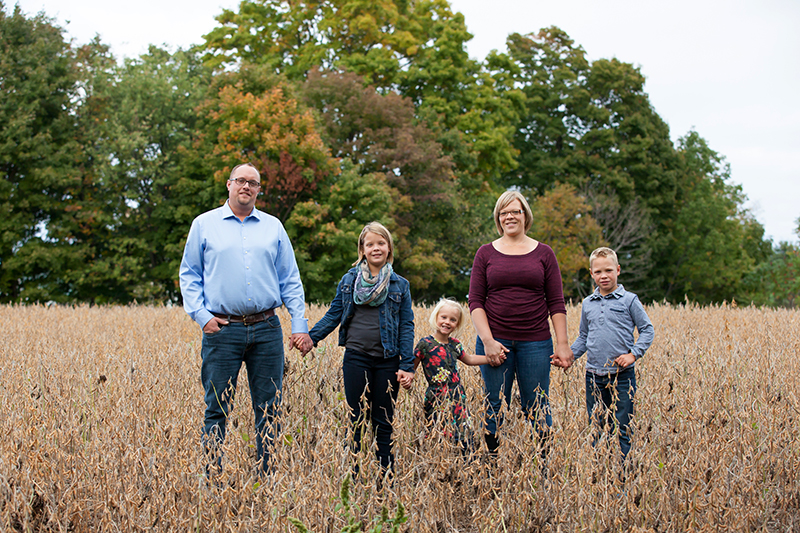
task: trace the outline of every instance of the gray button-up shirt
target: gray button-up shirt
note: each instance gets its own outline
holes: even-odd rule
[[[587,370],[596,374],[611,374],[619,372],[621,368],[614,364],[614,360],[620,355],[631,353],[638,359],[643,355],[654,339],[654,329],[652,324],[636,294],[626,291],[622,285],[618,285],[617,289],[609,295],[602,296],[598,289],[584,299],[582,305],[579,336],[571,346],[575,359],[587,352]],[[638,340],[634,341],[634,326],[638,331]]]

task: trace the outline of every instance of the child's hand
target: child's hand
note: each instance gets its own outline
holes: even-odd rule
[[[618,356],[613,362],[622,368],[626,368],[634,363],[636,358],[632,353],[629,353]]]
[[[399,382],[401,386],[407,390],[410,389],[413,383],[414,376],[414,372],[407,372],[402,370],[398,370],[396,374]]]

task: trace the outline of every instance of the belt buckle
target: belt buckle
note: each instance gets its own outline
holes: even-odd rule
[[[243,315],[242,318],[242,322],[244,326],[247,326],[248,324],[248,315]]]

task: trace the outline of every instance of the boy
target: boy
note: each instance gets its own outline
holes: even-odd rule
[[[589,417],[601,426],[607,422],[610,428],[618,427],[623,463],[630,449],[632,433],[630,422],[633,413],[636,385],[634,364],[636,360],[642,357],[654,339],[654,329],[638,297],[616,282],[621,271],[616,254],[611,248],[602,247],[593,251],[590,257],[590,273],[597,287],[594,293],[583,299],[579,335],[571,347],[575,358],[587,352],[586,375],[586,400]],[[634,326],[638,331],[638,340],[634,343]],[[603,405],[595,405],[601,400]]]

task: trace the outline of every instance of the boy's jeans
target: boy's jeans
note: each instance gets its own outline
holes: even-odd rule
[[[634,398],[636,391],[635,369],[630,367],[615,374],[601,375],[586,371],[586,403],[590,421],[596,424],[601,431],[606,424],[612,434],[618,431],[623,462],[631,448],[632,430],[630,424],[634,409]],[[599,440],[600,433],[593,438],[593,445]]]

